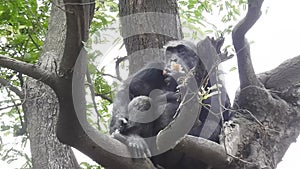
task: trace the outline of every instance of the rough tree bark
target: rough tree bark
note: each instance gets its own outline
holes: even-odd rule
[[[178,11],[177,0],[159,0],[161,1],[151,0],[144,1],[136,0],[119,0],[119,13],[120,13],[122,29],[121,30],[128,56],[130,68],[129,69],[130,74],[131,74],[145,65],[146,62],[161,59],[160,57],[163,53],[157,49],[161,48],[169,41],[183,38],[179,16]]]
[[[300,80],[299,69],[300,63],[299,56],[287,61],[272,71],[262,74],[260,79],[255,75],[252,64],[249,45],[245,37],[248,30],[254,25],[261,15],[261,7],[264,0],[248,0],[248,11],[245,17],[234,29],[232,33],[233,43],[237,53],[240,81],[240,90],[239,94],[236,98],[235,107],[237,110],[237,115],[233,120],[234,122],[232,126],[239,126],[240,130],[238,137],[240,138],[238,150],[236,157],[239,157],[236,162],[231,164],[231,168],[275,168],[281,160],[289,145],[297,139],[300,129],[300,105],[299,101],[300,97],[300,88],[299,84]]]
[[[25,93],[25,101],[23,105],[23,110],[27,116],[28,130],[29,135],[31,152],[32,156],[33,168],[39,169],[44,168],[53,169],[66,168],[64,169],[73,168],[80,168],[73,153],[70,146],[60,143],[56,136],[56,127],[59,110],[57,97],[51,88],[37,80],[30,78],[29,77],[24,86],[23,91]],[[56,68],[55,65],[55,61],[59,61],[63,53],[63,47],[65,40],[65,23],[65,17],[63,12],[55,6],[53,5],[49,23],[48,32],[38,64],[42,68],[50,72],[54,72]],[[58,4],[58,2],[53,2]]]
[[[222,134],[222,144],[217,144],[204,139],[187,136],[174,148],[178,151],[182,151],[216,168],[228,168],[233,169],[248,168],[275,168],[288,147],[299,134],[299,104],[300,95],[299,88],[300,74],[295,72],[300,69],[300,56],[286,62],[277,68],[258,77],[254,73],[251,62],[250,53],[245,37],[246,33],[259,17],[262,0],[249,0],[249,10],[246,17],[235,28],[233,34],[233,42],[237,53],[241,83],[240,93],[236,100],[237,115],[231,122],[224,124],[224,134]],[[38,80],[50,86],[57,96],[59,104],[59,116],[57,126],[57,135],[60,141],[76,148],[90,157],[98,163],[108,168],[123,168],[127,169],[153,168],[152,164],[148,159],[134,160],[123,157],[130,155],[125,146],[121,143],[107,135],[98,132],[85,122],[85,106],[84,79],[86,72],[86,59],[82,41],[87,41],[89,24],[92,15],[93,1],[89,4],[84,0],[64,0],[63,4],[57,4],[66,9],[53,11],[66,13],[66,40],[64,44],[62,57],[56,61],[57,71],[49,71],[44,69],[47,64],[35,65],[25,63],[9,58],[0,55],[0,66],[12,69],[21,72]],[[154,11],[168,12],[177,15],[177,5],[173,6],[176,0],[163,0],[158,7],[154,0],[144,1],[126,0],[120,2],[122,16],[137,12]],[[167,37],[155,35],[149,34],[124,39],[131,43],[126,45],[130,55],[140,49],[161,47]],[[175,39],[180,39],[181,35],[177,23],[174,28],[176,33]],[[203,49],[211,50],[213,43],[203,43]],[[58,18],[58,25],[65,25],[62,19]],[[44,101],[56,102],[49,97]],[[59,52],[55,51],[55,58],[59,58]],[[38,107],[32,110],[43,111]],[[284,79],[284,86],[279,82]],[[153,39],[157,43],[150,43]],[[74,72],[76,66],[80,68]],[[134,43],[138,46],[130,46]],[[43,52],[47,57],[47,51]],[[174,21],[178,21],[175,16]],[[141,25],[134,25],[140,27]]]

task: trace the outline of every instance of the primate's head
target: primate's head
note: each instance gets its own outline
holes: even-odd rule
[[[130,82],[129,87],[129,93],[131,101],[134,97],[141,96],[149,96],[150,93],[155,89],[157,89],[165,91],[176,91],[176,88],[178,85],[176,81],[165,68],[165,64],[164,64],[160,62],[152,62],[154,63],[150,63],[147,65],[141,70],[134,74]]]
[[[176,62],[178,64],[182,65],[183,67],[187,66],[188,69],[191,69],[196,66],[199,60],[199,58],[197,54],[197,49],[194,43],[187,41],[182,40],[180,41],[171,41],[165,46],[165,50],[166,60],[169,62],[170,66],[172,62]]]

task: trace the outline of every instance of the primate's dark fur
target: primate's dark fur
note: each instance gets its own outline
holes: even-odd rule
[[[119,140],[128,145],[129,149],[134,157],[143,157],[144,153],[150,156],[149,146],[143,138],[155,136],[171,122],[178,108],[180,102],[180,98],[177,87],[178,87],[177,79],[173,78],[181,71],[185,72],[193,70],[199,89],[207,76],[207,71],[197,54],[195,45],[190,42],[178,41],[175,45],[171,45],[166,48],[166,61],[162,62],[154,62],[147,65],[144,68],[128,78],[121,87],[117,93],[114,101],[114,105],[112,117],[110,125],[110,133],[114,135]],[[183,168],[187,169],[198,168],[205,166],[202,162],[197,161],[185,156],[184,154],[172,150],[157,156],[151,157],[151,159],[158,168],[175,169]],[[200,125],[195,125],[188,134],[200,137],[205,123],[210,113],[209,109],[203,107],[199,116]],[[130,120],[140,115],[139,111],[147,111],[147,117],[154,117],[157,112],[163,111],[156,119],[147,123],[141,123]],[[214,119],[219,125],[215,126],[212,133],[206,138],[215,142],[219,141],[218,136],[221,130],[222,118],[220,117]],[[229,99],[225,89],[221,88],[222,95],[225,99],[224,107],[230,107]],[[173,70],[170,66],[171,61],[181,65],[182,70]],[[223,115],[225,120],[229,120],[229,111],[224,111]],[[212,100],[209,98],[203,101],[206,104],[210,104]],[[207,87],[213,86],[208,80]]]

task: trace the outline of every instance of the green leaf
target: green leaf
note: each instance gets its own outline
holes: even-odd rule
[[[236,67],[232,67],[229,71],[229,72],[233,72],[234,71],[238,69]]]

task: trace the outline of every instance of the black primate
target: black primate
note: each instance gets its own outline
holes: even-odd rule
[[[193,43],[185,41],[173,41],[165,48],[166,52],[166,58],[164,62],[154,62],[147,65],[141,70],[127,79],[117,93],[114,102],[113,114],[110,125],[110,132],[116,138],[126,144],[134,157],[143,157],[143,154],[150,155],[148,144],[143,138],[156,136],[158,132],[166,127],[173,119],[179,105],[178,83],[176,78],[178,74],[186,73],[192,70],[199,88],[203,85],[208,73],[198,55],[196,47]],[[184,154],[171,150],[158,156],[150,157],[155,165],[168,169],[187,168],[187,169],[198,168],[205,166],[202,162],[197,161],[185,156]],[[129,120],[140,115],[136,109],[143,111],[148,110],[148,113],[155,116],[156,111],[160,111],[162,106],[164,109],[161,115],[156,119],[148,123],[140,123]],[[200,125],[195,125],[188,134],[200,137],[205,123],[210,114],[208,109],[203,107],[199,116]],[[222,119],[217,117],[214,120],[217,126],[213,126],[211,134],[204,138],[217,142],[219,141],[218,135],[220,134]],[[224,107],[229,107],[230,105],[226,90],[222,88],[221,94],[226,97]],[[228,121],[229,115],[229,111],[223,111],[224,119]],[[205,104],[210,104],[212,100],[210,99],[204,100]],[[207,87],[213,86],[208,79]],[[173,62],[177,67],[172,67]],[[165,99],[165,102],[160,101]]]
[[[143,157],[143,153],[149,154],[148,146],[145,142],[143,138],[154,136],[162,129],[168,125],[172,119],[179,105],[178,98],[177,87],[178,85],[176,81],[166,70],[166,64],[163,62],[151,62],[144,67],[144,68],[128,78],[120,88],[116,95],[114,102],[113,114],[110,125],[110,132],[116,138],[128,145],[129,149],[134,157]],[[131,119],[137,116],[140,116],[134,108],[136,108],[141,111],[150,110],[147,116],[152,117],[151,115],[163,109],[162,115],[158,115],[156,119],[148,123],[138,123]]]
[[[215,142],[219,142],[219,135],[221,131],[221,128],[223,121],[228,121],[232,115],[231,114],[228,109],[230,106],[230,101],[226,90],[223,86],[219,88],[220,91],[219,96],[211,97],[203,101],[203,105],[209,105],[212,107],[203,106],[199,115],[199,120],[201,123],[201,125],[192,128],[188,134],[195,136],[200,136]],[[208,72],[207,68],[211,68],[213,65],[207,66],[203,62],[207,63],[211,63],[211,61],[202,61],[200,57],[197,54],[197,47],[191,42],[181,40],[183,41],[172,41],[167,45],[166,50],[166,55],[172,60],[180,58],[179,62],[183,62],[183,65],[186,65],[187,69],[194,71],[194,77],[196,81],[199,89],[202,85],[206,89],[210,88],[211,86],[216,85],[211,83],[212,79],[208,79]],[[212,39],[212,43],[222,43],[220,44],[214,46],[218,54],[221,55],[220,50],[222,44],[223,44],[224,38],[219,38],[221,39],[217,40]],[[201,136],[201,132],[206,132],[208,131],[211,135],[205,135]],[[221,118],[219,112],[220,106],[225,107],[221,109],[223,110]],[[220,124],[218,125],[213,125],[211,126],[208,124],[212,122]],[[222,106],[219,102],[218,97],[220,97],[221,102]],[[208,121],[208,116],[210,116],[210,121]],[[214,78],[219,78],[217,77],[211,77]]]
[[[150,93],[155,89],[159,89],[164,91],[168,91],[175,92],[176,90],[177,85],[178,85],[175,79],[168,74],[164,69],[165,65],[163,62],[151,62],[145,66],[145,68],[136,73],[130,80],[129,89],[129,93],[131,101],[134,97],[141,96],[149,96]]]

